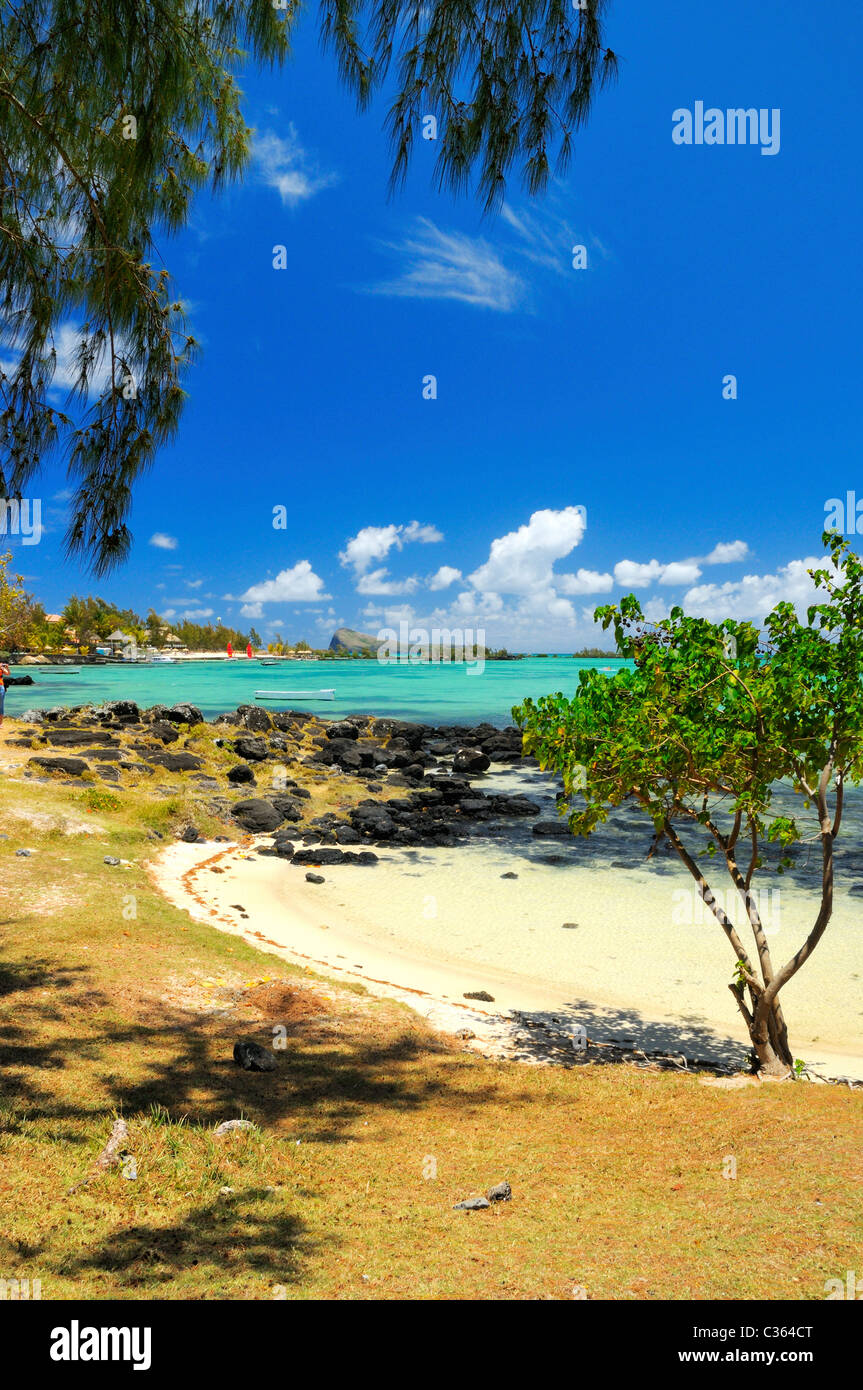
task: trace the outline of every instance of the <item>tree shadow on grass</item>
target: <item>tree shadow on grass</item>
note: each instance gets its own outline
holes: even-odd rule
[[[70,1064],[70,1043],[65,1021],[69,1007],[83,1008],[105,1002],[101,994],[88,986],[88,967],[59,967],[51,960],[35,958],[24,963],[4,962],[0,965],[0,1073],[3,1100],[20,1100],[39,1109],[40,1103],[49,1103],[50,1091],[34,1080],[39,1072],[61,1070]],[[27,1022],[31,1016],[38,1026],[32,1026]],[[38,993],[48,998],[28,997]]]
[[[272,1285],[295,1283],[319,1246],[291,1207],[319,1192],[292,1193],[268,1192],[256,1174],[252,1186],[243,1188],[232,1137],[212,1139],[212,1127],[226,1119],[252,1119],[263,1136],[328,1144],[375,1142],[362,1122],[374,1111],[418,1112],[431,1097],[440,1102],[439,1081],[415,1062],[448,1050],[420,1031],[393,1033],[392,1017],[378,1035],[368,1017],[311,1019],[291,1031],[271,1073],[245,1072],[232,1059],[234,1041],[247,1036],[272,1049],[273,1033],[268,1020],[251,1020],[239,1012],[215,1015],[157,1006],[153,998],[118,999],[92,988],[89,969],[58,970],[44,960],[19,968],[5,966],[0,983],[0,1074],[3,1099],[14,1104],[0,1115],[0,1129],[13,1136],[41,1120],[52,1122],[32,1133],[38,1146],[57,1141],[65,1148],[69,1132],[87,1149],[73,1164],[76,1185],[86,1180],[87,1201],[120,1179],[117,1171],[98,1174],[92,1163],[108,1136],[110,1118],[118,1111],[130,1122],[134,1145],[137,1124],[158,1110],[180,1144],[188,1141],[216,1185],[223,1160],[238,1191],[194,1203],[165,1226],[158,1217],[169,1212],[159,1205],[133,1226],[118,1226],[83,1249],[60,1253],[56,1235],[0,1243],[0,1257],[53,1265],[65,1275],[110,1274],[118,1293],[176,1296],[184,1276],[200,1287],[227,1274],[248,1274],[250,1298],[272,1298]],[[208,1136],[214,1152],[202,1157],[197,1142],[198,1135]],[[74,1190],[64,1198],[73,1214],[79,1202]]]
[[[413,1109],[423,1104],[424,1089],[407,1069],[418,1057],[442,1049],[433,1039],[405,1030],[402,1035],[379,1042],[356,1025],[349,1033],[300,1029],[287,1037],[284,1051],[274,1051],[272,1025],[232,1011],[218,1016],[168,1008],[135,1010],[140,1016],[106,1024],[106,1016],[117,1019],[117,1001],[90,986],[86,966],[64,971],[43,960],[23,967],[5,966],[0,974],[0,996],[7,1005],[0,1017],[0,1071],[5,1099],[18,1098],[26,1107],[28,1118],[87,1118],[116,1111],[129,1115],[148,1112],[152,1106],[166,1107],[175,1119],[185,1114],[205,1126],[242,1115],[268,1123],[313,1121],[307,1135],[326,1143],[338,1141],[357,1114],[376,1104]],[[244,1072],[233,1060],[234,1041],[247,1036],[262,1045],[276,1059],[274,1072]],[[89,1105],[81,1088],[65,1096],[62,1081],[54,1087],[38,1084],[39,1073],[83,1067],[94,1098]],[[32,997],[51,990],[52,998]],[[75,1032],[67,1025],[74,1012]]]
[[[210,1274],[215,1279],[236,1274],[248,1275],[248,1298],[272,1298],[275,1285],[290,1286],[301,1282],[303,1264],[320,1248],[321,1242],[312,1239],[302,1221],[292,1213],[277,1209],[280,1195],[255,1186],[190,1208],[170,1225],[143,1222],[116,1231],[80,1257],[64,1260],[64,1273],[74,1276],[97,1271],[116,1275],[117,1291],[136,1291],[156,1299],[186,1273],[198,1281]],[[261,1210],[262,1203],[273,1210]]]

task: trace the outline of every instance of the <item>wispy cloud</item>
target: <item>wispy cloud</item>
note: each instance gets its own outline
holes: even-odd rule
[[[533,263],[560,274],[565,274],[569,265],[568,253],[573,237],[568,225],[556,223],[552,231],[535,215],[525,211],[517,212],[508,204],[504,204],[501,210],[501,218],[516,235],[515,250]]]
[[[165,533],[157,532],[150,537],[148,544],[156,548],[172,551],[178,549],[178,539]]]
[[[401,297],[453,300],[506,313],[513,312],[523,304],[527,294],[527,286],[520,276],[506,267],[494,247],[483,238],[441,230],[429,219],[419,218],[415,233],[399,242],[383,243],[385,249],[400,259],[402,267],[394,278],[365,288],[372,293]]]
[[[284,137],[268,131],[257,137],[252,148],[261,181],[277,191],[285,204],[294,207],[337,182],[337,174],[320,170],[300,142],[295,126],[290,124]]]

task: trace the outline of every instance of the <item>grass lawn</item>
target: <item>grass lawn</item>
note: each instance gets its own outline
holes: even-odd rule
[[[612,1067],[557,1069],[488,1062],[432,1033],[406,1009],[267,956],[169,906],[151,887],[145,863],[187,811],[184,795],[160,800],[141,787],[115,794],[4,777],[0,844],[0,1278],[41,1279],[42,1299],[565,1298],[582,1288],[590,1299],[825,1298],[824,1283],[860,1266],[861,1095],[844,1088],[789,1082],[729,1091],[707,1088],[694,1076]],[[238,1037],[270,1043],[277,1024],[286,1032],[274,1074],[244,1073],[231,1058]],[[130,1159],[102,1173],[93,1167],[118,1114],[128,1120]],[[455,1212],[452,1205],[506,1178],[512,1183],[513,1201],[476,1213]],[[216,1123],[245,1116],[257,1127],[214,1137]],[[128,867],[107,867],[105,854],[131,860]],[[736,1179],[723,1177],[729,1155],[736,1159]]]

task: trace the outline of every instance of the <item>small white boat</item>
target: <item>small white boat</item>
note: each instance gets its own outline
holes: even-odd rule
[[[258,659],[258,663],[263,666],[272,666],[277,664],[282,658],[274,656],[268,656],[266,657],[262,657]]]
[[[156,655],[151,658],[151,664],[176,664],[176,658],[171,655]]]
[[[278,700],[335,700],[335,689],[321,689],[316,691],[284,690],[260,690],[255,692],[255,699]]]

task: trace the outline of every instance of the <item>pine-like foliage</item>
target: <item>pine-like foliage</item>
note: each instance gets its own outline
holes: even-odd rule
[[[534,196],[545,188],[552,167],[563,173],[571,158],[573,133],[586,121],[595,93],[617,75],[617,56],[603,41],[606,0],[371,0],[322,0],[322,37],[337,55],[340,74],[356,93],[363,108],[394,64],[398,90],[387,117],[394,152],[393,187],[401,183],[407,172],[414,140],[424,114],[435,114],[441,123],[440,150],[436,167],[438,187],[462,191],[477,173],[477,191],[489,211],[503,198],[507,171],[520,166],[527,192]]]
[[[67,456],[73,491],[67,548],[103,575],[126,557],[132,539],[127,524],[134,482],[177,428],[184,397],[181,380],[196,348],[154,239],[185,226],[196,192],[242,173],[251,146],[234,74],[245,57],[263,65],[284,59],[299,0],[3,0],[0,23],[0,496],[19,498],[53,449]],[[395,63],[397,90],[388,118],[394,153],[393,182],[404,179],[420,117],[435,112],[441,125],[438,182],[459,191],[476,171],[478,192],[489,208],[500,199],[507,171],[519,164],[531,194],[545,186],[554,151],[559,169],[569,159],[572,133],[586,118],[592,94],[614,72],[615,56],[602,45],[601,22],[606,0],[499,3],[481,0],[321,0],[321,32],[363,107]],[[70,375],[71,350],[74,406],[68,415],[59,404]]]

